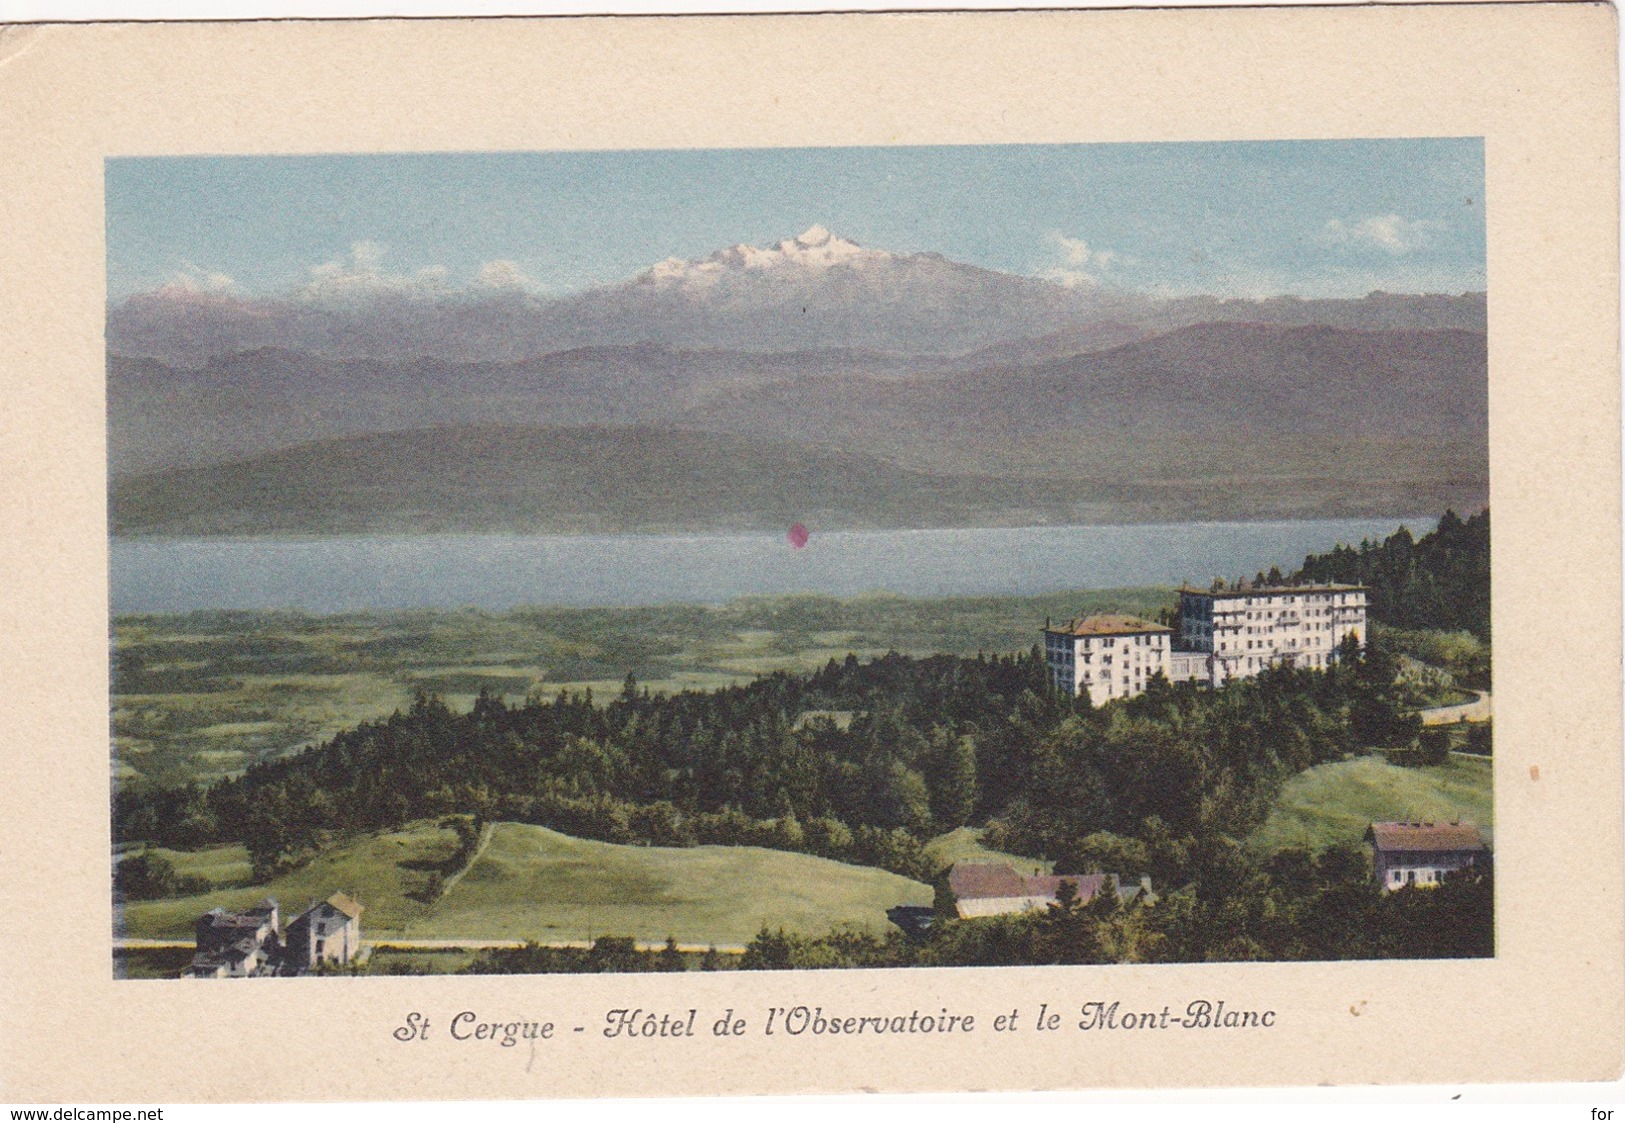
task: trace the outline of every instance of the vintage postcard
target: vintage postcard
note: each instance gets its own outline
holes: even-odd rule
[[[1287,1083],[1614,1079],[1622,1042],[1617,98],[1611,9],[1574,5],[21,28],[0,32],[6,220],[26,249],[6,264],[9,519],[20,546],[5,605],[4,1097],[16,1100],[391,1099]],[[263,1065],[265,1034],[300,1075],[293,1083]]]

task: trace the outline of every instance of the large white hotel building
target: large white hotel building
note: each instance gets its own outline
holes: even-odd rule
[[[1216,687],[1234,679],[1252,677],[1268,666],[1288,662],[1301,667],[1324,668],[1335,662],[1339,646],[1349,635],[1363,647],[1366,635],[1366,589],[1358,585],[1301,585],[1179,590],[1180,644],[1173,646],[1173,629],[1128,615],[1095,615],[1058,626],[1045,622],[1046,659],[1054,687],[1074,695],[1086,691],[1095,704],[1142,693],[1149,679],[1159,672],[1172,682],[1194,681]]]

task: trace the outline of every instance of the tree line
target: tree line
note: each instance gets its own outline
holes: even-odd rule
[[[671,939],[662,949],[640,950],[626,937],[601,937],[589,948],[526,947],[482,951],[462,973],[591,973],[613,971],[756,970],[1271,961],[1307,961],[1493,957],[1494,878],[1488,864],[1451,874],[1436,888],[1406,887],[1386,894],[1372,880],[1365,855],[1357,845],[1336,845],[1317,855],[1294,847],[1264,858],[1210,840],[1185,857],[1189,882],[1148,904],[1138,898],[1126,903],[1108,889],[1083,902],[1065,884],[1057,902],[1039,912],[959,920],[946,899],[923,939],[849,926],[817,936],[762,928],[740,956],[682,954]]]
[[[1380,542],[1366,540],[1357,548],[1341,544],[1328,554],[1306,556],[1304,564],[1289,580],[1361,584],[1369,587],[1369,610],[1372,617],[1395,628],[1468,632],[1487,644],[1490,640],[1490,521],[1488,508],[1464,520],[1450,509],[1445,512],[1435,529],[1418,540],[1404,527]]]
[[[1386,894],[1372,880],[1364,853],[1357,846],[1337,845],[1317,856],[1301,849],[1284,850],[1266,859],[1207,839],[1191,854],[1190,881],[1148,905],[1139,899],[1124,904],[1114,892],[1102,891],[1085,904],[1069,893],[1041,912],[961,920],[942,912],[924,939],[845,928],[818,937],[763,930],[750,944],[738,965],[745,969],[812,969],[849,967],[970,966],[1493,957],[1493,878],[1487,865],[1449,875],[1438,888],[1405,888]]]
[[[571,835],[621,843],[759,845],[885,868],[924,881],[935,873],[923,850],[929,837],[968,824],[987,825],[996,846],[1073,865],[1097,858],[1083,844],[1092,836],[1156,840],[1243,834],[1262,821],[1286,776],[1363,747],[1414,739],[1414,724],[1393,692],[1391,665],[1350,648],[1327,672],[1280,667],[1216,692],[1157,678],[1144,695],[1102,707],[1051,690],[1038,649],[1011,656],[845,659],[808,674],[777,673],[739,687],[653,696],[629,677],[618,695],[602,703],[587,691],[515,704],[482,693],[468,713],[455,713],[436,697],[421,695],[408,710],[208,787],[122,788],[115,797],[115,839],[189,848],[232,841],[247,846],[257,881],[298,864],[345,837],[450,815],[541,824]],[[830,712],[852,715],[844,727]]]

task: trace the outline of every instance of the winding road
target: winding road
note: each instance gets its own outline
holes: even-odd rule
[[[1455,705],[1419,710],[1424,726],[1454,724],[1461,721],[1478,722],[1489,720],[1492,716],[1491,695],[1485,691],[1472,691],[1476,696],[1474,701]]]
[[[526,941],[518,940],[445,938],[441,939],[423,939],[385,937],[362,941],[362,947],[371,950],[430,951],[504,949],[518,949],[526,946]],[[114,940],[114,947],[122,950],[179,948],[194,948],[194,939],[119,938]],[[552,948],[589,948],[591,943],[585,940],[558,940],[554,941],[533,941],[541,946]],[[703,953],[712,949],[712,944],[679,944],[678,951],[686,953]],[[639,951],[659,951],[665,949],[664,941],[653,942],[637,941],[636,946]],[[720,954],[743,954],[747,948],[743,945],[719,945],[714,948]]]

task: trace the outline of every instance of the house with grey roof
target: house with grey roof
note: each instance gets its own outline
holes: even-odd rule
[[[236,978],[299,975],[325,964],[344,965],[356,960],[361,948],[360,929],[361,905],[345,893],[335,893],[326,900],[316,903],[282,929],[277,901],[269,897],[252,908],[233,912],[217,906],[195,921],[196,951],[182,978]]]
[[[283,952],[278,903],[269,897],[253,907],[236,913],[217,906],[195,921],[196,953],[183,974],[184,978],[241,978],[273,974]]]

